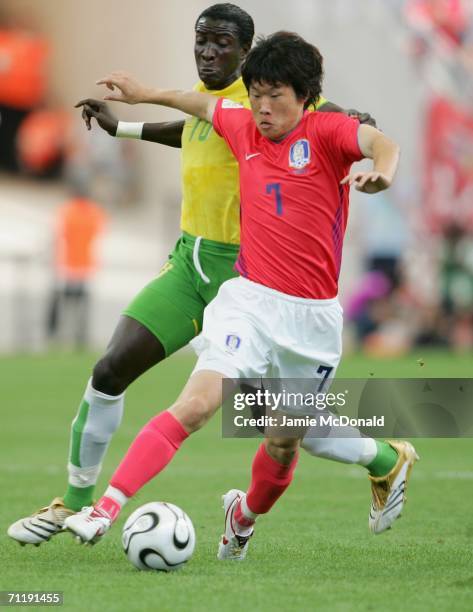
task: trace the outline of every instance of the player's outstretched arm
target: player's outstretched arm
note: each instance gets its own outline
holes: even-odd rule
[[[89,98],[80,101],[74,106],[77,108],[82,108],[82,117],[89,131],[92,126],[91,119],[95,118],[99,126],[105,131],[112,136],[117,136],[117,130],[119,126],[119,121],[111,111],[105,102]],[[184,122],[182,121],[170,122],[134,124],[141,127],[141,139],[174,147],[181,148],[181,139]]]
[[[184,120],[179,121],[155,123],[144,123],[141,139],[146,141],[158,143],[177,148],[181,148],[182,133],[184,128]]]
[[[125,102],[130,104],[145,103],[156,104],[180,110],[186,114],[193,115],[211,123],[218,98],[212,95],[193,91],[173,90],[167,90],[155,88],[149,88],[143,85],[126,72],[114,72],[96,82],[105,85],[113,92],[104,96],[104,100]]]
[[[365,112],[361,112],[355,109],[345,109],[341,107],[334,103],[327,100],[320,106],[316,109],[320,112],[334,112],[343,113],[351,117],[358,119],[361,124],[366,124],[375,127],[377,126],[376,121],[369,113]]]
[[[370,126],[364,125],[360,125],[358,132],[358,140],[360,149],[364,156],[373,160],[373,167],[372,171],[351,173],[342,179],[341,184],[345,184],[354,185],[357,190],[367,193],[375,193],[388,188],[391,184],[398,166],[400,149],[398,145],[385,136],[382,132]]]

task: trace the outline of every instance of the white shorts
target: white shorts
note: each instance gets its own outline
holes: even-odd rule
[[[229,378],[236,379],[240,378],[251,379],[255,378],[292,379],[302,378],[322,380],[333,376],[340,360],[342,347],[343,312],[337,298],[322,300],[305,299],[284,294],[238,276],[222,284],[216,297],[205,309],[202,333],[190,343],[199,357],[193,373],[202,370],[210,370],[218,372]]]

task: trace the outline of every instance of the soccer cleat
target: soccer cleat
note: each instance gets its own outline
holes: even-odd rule
[[[245,494],[243,491],[232,489],[222,496],[223,505],[225,516],[225,532],[222,536],[219,546],[217,557],[220,560],[243,560],[246,556],[250,538],[253,534],[253,530],[248,536],[242,536],[236,533],[233,524],[233,516],[238,502]]]
[[[62,498],[55,498],[49,505],[39,510],[28,517],[18,520],[9,527],[7,531],[8,536],[19,542],[23,546],[27,544],[32,544],[38,547],[41,543],[49,541],[51,537],[62,532],[65,519],[75,514],[75,511],[65,507]]]
[[[396,464],[386,476],[380,477],[369,476],[372,492],[372,503],[369,516],[369,528],[372,533],[378,534],[390,528],[395,520],[400,516],[406,500],[407,485],[413,465],[419,458],[412,444],[405,441],[387,441],[398,454],[398,459]]]
[[[111,527],[112,521],[109,515],[102,509],[92,506],[85,507],[78,513],[70,517],[65,520],[64,529],[68,530],[75,536],[78,543],[91,544],[97,543]]]

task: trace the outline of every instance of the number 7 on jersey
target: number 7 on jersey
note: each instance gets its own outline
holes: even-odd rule
[[[276,212],[278,216],[282,216],[283,212],[283,208],[281,190],[281,183],[271,183],[266,185],[266,193],[269,195],[274,192],[275,196],[276,204]]]

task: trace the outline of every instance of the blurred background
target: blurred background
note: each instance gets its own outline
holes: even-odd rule
[[[213,2],[146,0],[136,2],[52,0],[1,0],[0,19],[0,353],[45,351],[52,346],[103,349],[129,299],[156,274],[179,235],[180,199],[180,151],[151,143],[113,139],[94,125],[89,133],[73,105],[82,98],[103,96],[95,81],[115,68],[129,71],[148,84],[189,89],[197,79],[193,56],[194,23],[199,13]],[[279,29],[294,30],[319,47],[325,59],[324,97],[342,106],[372,113],[381,129],[402,145],[402,161],[394,188],[374,197],[353,192],[341,279],[341,298],[346,314],[345,350],[361,350],[372,356],[401,356],[416,347],[443,347],[459,353],[473,350],[473,1],[463,0],[294,0],[289,7],[284,0],[241,1],[237,3],[254,17],[257,33],[267,34]],[[179,113],[162,108],[113,104],[113,112],[124,121],[158,121],[179,118]]]

